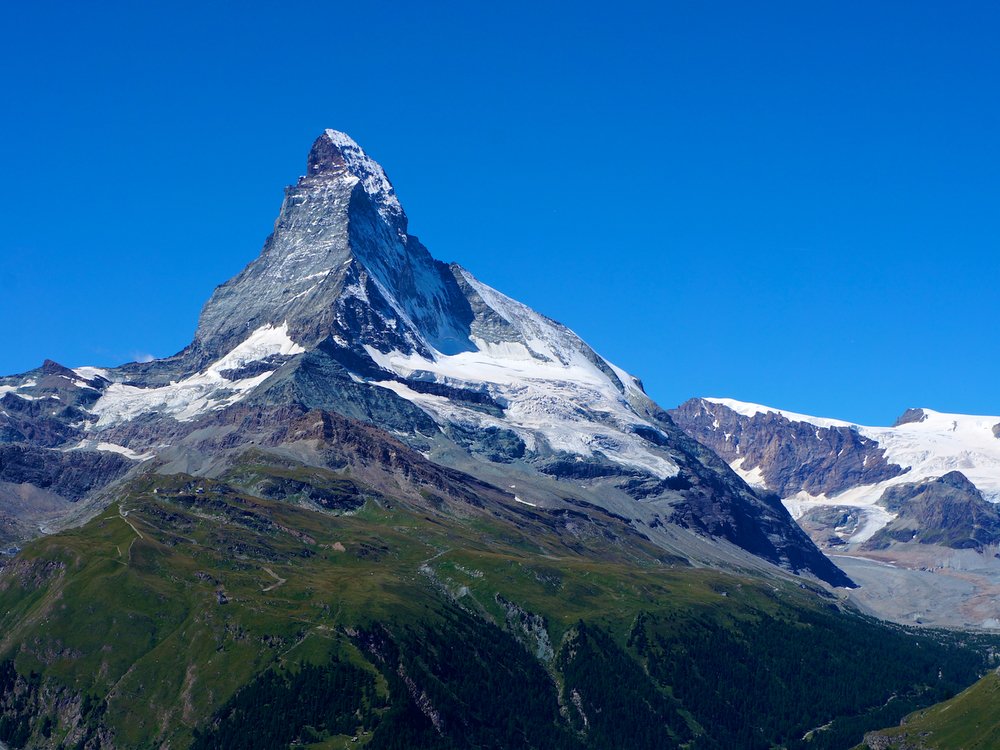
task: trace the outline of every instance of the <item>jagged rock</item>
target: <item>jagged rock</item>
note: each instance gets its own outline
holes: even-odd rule
[[[884,449],[875,441],[846,426],[821,426],[803,421],[794,421],[775,411],[746,416],[718,403],[696,398],[688,401],[670,412],[672,417],[686,432],[730,463],[738,461],[743,472],[759,469],[768,489],[784,498],[802,490],[814,495],[824,494],[831,495],[857,485],[876,483],[903,474],[904,468],[886,461]]]
[[[893,486],[884,491],[879,503],[898,515],[893,521],[873,536],[864,546],[868,549],[885,549],[895,542],[916,542],[922,544],[936,544],[956,549],[975,549],[980,552],[986,546],[1000,543],[1000,513],[995,505],[985,500],[979,490],[960,472],[954,471],[939,478]]]
[[[893,426],[896,427],[906,424],[924,422],[927,418],[927,414],[923,409],[917,408],[907,408],[900,417],[898,417]]]
[[[872,427],[778,411],[764,406],[725,399],[691,399],[673,412],[677,421],[694,437],[720,454],[734,469],[756,485],[777,492],[798,515],[798,522],[822,545],[851,545],[851,552],[881,550],[892,544],[915,542],[981,550],[995,539],[993,504],[1000,499],[1000,446],[994,443],[996,417],[948,414],[926,409],[907,409],[892,427]]]

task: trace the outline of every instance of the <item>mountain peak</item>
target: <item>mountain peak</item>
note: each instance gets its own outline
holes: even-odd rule
[[[893,427],[898,427],[906,424],[923,422],[923,421],[927,420],[928,416],[925,410],[921,408],[907,408],[897,419],[893,425]]]
[[[373,199],[381,214],[395,226],[400,226],[398,222],[405,215],[393,187],[381,165],[369,156],[354,139],[345,133],[332,129],[326,129],[313,143],[307,159],[307,173],[301,182],[308,183],[323,181],[330,178],[354,177],[359,181],[367,194]]]

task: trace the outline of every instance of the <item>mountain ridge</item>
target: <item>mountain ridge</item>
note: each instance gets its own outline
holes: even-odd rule
[[[730,467],[763,492],[773,492],[815,542],[830,553],[862,587],[855,594],[860,604],[890,619],[951,627],[997,629],[1000,618],[996,595],[1000,581],[1000,540],[997,522],[1000,493],[1000,417],[948,414],[928,409],[907,409],[891,427],[871,427],[834,419],[813,417],[733,399],[691,399],[670,412],[675,420],[688,434],[717,453]]]
[[[47,449],[106,449],[140,463],[160,453],[171,453],[170,465],[213,466],[196,453],[217,442],[214,435],[229,429],[220,415],[245,403],[262,407],[287,404],[336,412],[389,430],[397,439],[435,460],[492,483],[517,485],[516,501],[558,507],[569,497],[587,500],[627,518],[646,535],[673,550],[678,544],[709,562],[717,554],[693,537],[712,538],[792,571],[807,571],[835,585],[850,585],[849,579],[821,554],[781,507],[759,496],[676,427],[668,415],[645,394],[638,379],[603,359],[571,330],[482,283],[460,266],[437,261],[407,229],[407,217],[384,170],[345,134],[328,129],[314,142],[307,158],[307,173],[287,189],[274,229],[256,260],[215,290],[203,308],[192,344],[172,357],[115,368],[79,368],[52,375],[44,383],[33,375],[0,380],[5,398],[81,404],[51,424],[62,439]],[[42,388],[54,378],[61,391]]]

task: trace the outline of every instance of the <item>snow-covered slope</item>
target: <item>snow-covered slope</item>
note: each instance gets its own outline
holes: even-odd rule
[[[155,387],[144,387],[115,382],[108,386],[90,410],[97,418],[92,426],[95,431],[148,414],[171,417],[179,421],[189,421],[208,411],[220,410],[239,401],[250,391],[262,383],[277,369],[284,358],[301,353],[305,350],[289,338],[286,323],[279,327],[265,325],[252,332],[247,339],[205,369],[163,386]]]
[[[726,406],[750,418],[756,414],[777,413],[791,421],[805,422],[820,427],[845,427],[873,440],[884,450],[886,460],[909,471],[879,484],[888,485],[942,476],[952,471],[961,471],[989,499],[1000,502],[1000,416],[965,415],[939,412],[925,408],[912,410],[910,420],[891,427],[873,427],[838,420],[802,415],[755,404],[724,399],[709,398],[705,400]]]
[[[798,518],[821,506],[854,507],[862,509],[863,520],[846,540],[853,544],[864,543],[896,516],[878,503],[887,488],[906,483],[915,483],[959,471],[973,483],[988,501],[1000,502],[1000,416],[979,416],[942,413],[928,409],[911,409],[892,427],[864,426],[840,420],[815,417],[730,399],[707,398],[692,400],[673,412],[676,421],[692,435],[718,452],[750,483],[778,492],[794,518]]]
[[[676,476],[679,465],[640,433],[642,428],[660,430],[637,412],[632,402],[648,401],[631,376],[599,358],[583,341],[568,329],[474,279],[467,271],[456,269],[481,302],[479,318],[484,318],[483,308],[507,324],[504,338],[488,338],[474,327],[469,339],[474,348],[450,355],[432,350],[429,357],[416,352],[383,351],[366,344],[365,350],[378,365],[403,379],[376,382],[424,408],[441,423],[456,423],[470,429],[507,428],[518,434],[531,452],[562,452],[589,457],[599,454],[609,460],[665,478]],[[502,416],[493,416],[442,396],[415,391],[405,380],[432,381],[465,390],[481,391],[505,406]]]

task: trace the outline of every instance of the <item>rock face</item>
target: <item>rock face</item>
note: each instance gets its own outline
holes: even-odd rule
[[[11,484],[29,484],[73,501],[79,500],[93,490],[102,487],[121,476],[133,465],[132,461],[117,453],[102,451],[62,451],[41,449],[22,444],[0,444],[0,482]]]
[[[986,501],[979,490],[960,472],[955,471],[938,478],[915,483],[900,484],[886,489],[879,502],[889,511],[897,514],[895,519],[866,542],[865,547],[872,550],[884,549],[896,542],[914,542],[927,545],[936,544],[955,549],[974,549],[981,552],[985,547],[1000,543],[1000,513],[995,505]]]
[[[47,359],[40,368],[19,376],[0,378],[0,547],[0,553],[16,549],[15,542],[36,535],[39,530],[65,513],[70,505],[123,476],[138,462],[125,456],[131,452],[120,446],[98,446],[98,441],[88,439],[88,428],[95,420],[90,410],[111,382],[103,377],[104,370],[85,368],[75,371]]]
[[[863,484],[873,484],[899,476],[906,469],[887,461],[884,449],[875,441],[860,434],[852,425],[819,425],[804,421],[795,421],[774,410],[747,416],[720,404],[697,398],[688,401],[670,412],[672,417],[681,428],[717,453],[729,463],[737,463],[742,471],[748,473],[757,471],[768,489],[784,497],[803,491],[811,495],[832,494]]]
[[[860,552],[886,549],[890,544],[913,543],[980,550],[995,542],[995,501],[1000,499],[1000,446],[994,435],[997,417],[944,414],[927,409],[907,409],[891,428],[868,427],[835,420],[811,417],[725,399],[692,399],[670,413],[680,427],[719,455],[750,482],[779,494],[803,527],[822,545],[837,547],[848,545]]]
[[[898,427],[906,424],[923,422],[927,419],[927,415],[923,409],[915,408],[908,408],[903,413],[896,421],[893,426]]]
[[[449,266],[434,260],[419,241],[406,233],[407,219],[383,170],[345,135],[329,129],[315,141],[307,161],[307,174],[288,190],[274,229],[259,258],[236,277],[218,288],[203,309],[193,347],[206,361],[233,349],[251,330],[287,324],[289,337],[309,349],[328,339],[346,346],[362,331],[367,343],[382,349],[429,355],[432,349],[449,355],[470,348],[468,336],[473,313]]]
[[[48,368],[45,383],[67,383],[73,393],[37,394],[68,405],[55,417],[31,405],[44,379],[29,374],[0,380],[0,394],[30,418],[10,417],[9,441],[36,447],[114,450],[134,467],[155,453],[158,470],[212,471],[249,436],[282,434],[284,418],[323,413],[369,424],[446,467],[513,490],[508,502],[551,508],[589,502],[629,519],[645,535],[668,549],[712,560],[746,554],[844,586],[850,581],[820,553],[776,499],[759,496],[710,451],[689,438],[644,392],[638,380],[605,360],[567,328],[485,285],[460,266],[438,262],[407,228],[407,218],[384,171],[348,136],[328,129],[311,146],[305,175],[287,190],[274,230],[258,258],[236,277],[217,288],[203,309],[193,343],[174,357],[110,370]],[[286,436],[274,445],[303,453],[304,447]]]

